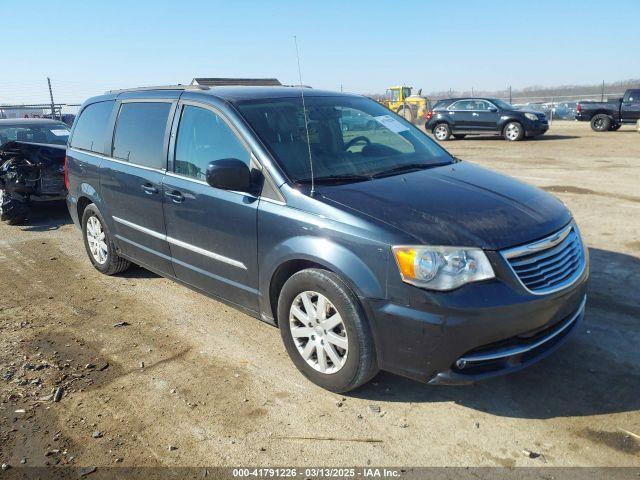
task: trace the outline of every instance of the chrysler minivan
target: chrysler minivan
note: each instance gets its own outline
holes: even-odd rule
[[[226,86],[214,87],[178,86],[112,91],[84,102],[72,129],[65,168],[69,212],[81,230],[90,262],[102,273],[112,275],[124,271],[132,262],[226,303],[279,328],[285,348],[296,367],[311,381],[334,392],[345,392],[364,384],[380,369],[432,384],[461,384],[519,370],[549,355],[576,329],[584,314],[588,255],[572,215],[560,201],[541,190],[452,156],[422,131],[374,101],[361,96],[294,87]],[[355,114],[364,120],[358,129],[343,128],[342,122]]]

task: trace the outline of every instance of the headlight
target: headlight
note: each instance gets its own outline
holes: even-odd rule
[[[538,120],[538,116],[536,114],[532,113],[525,113],[525,117],[530,120],[534,120],[532,121]]]
[[[438,290],[451,290],[467,283],[494,278],[495,274],[484,252],[478,248],[474,248],[439,246],[394,246],[392,249],[403,281],[424,288]]]

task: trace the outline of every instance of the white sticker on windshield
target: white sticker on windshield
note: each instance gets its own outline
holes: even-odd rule
[[[52,129],[51,132],[56,136],[69,136],[69,131],[65,129]]]
[[[378,116],[374,117],[374,119],[393,132],[397,133],[409,130],[409,129],[397,120],[389,115]]]

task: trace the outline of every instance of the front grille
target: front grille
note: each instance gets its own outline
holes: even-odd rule
[[[586,261],[583,246],[576,228],[571,224],[553,235],[544,239],[524,246],[511,249],[501,252],[520,281],[529,291],[540,294],[555,291],[570,285],[582,274]]]

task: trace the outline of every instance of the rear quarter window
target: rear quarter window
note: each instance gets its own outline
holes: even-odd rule
[[[104,153],[105,141],[107,127],[114,103],[113,101],[106,101],[92,104],[85,107],[77,121],[70,144],[70,147],[98,153]]]
[[[161,169],[166,167],[166,154],[164,148],[164,142],[168,118],[172,103],[166,102],[128,102],[122,103],[115,129],[112,154],[114,158],[142,166]]]

